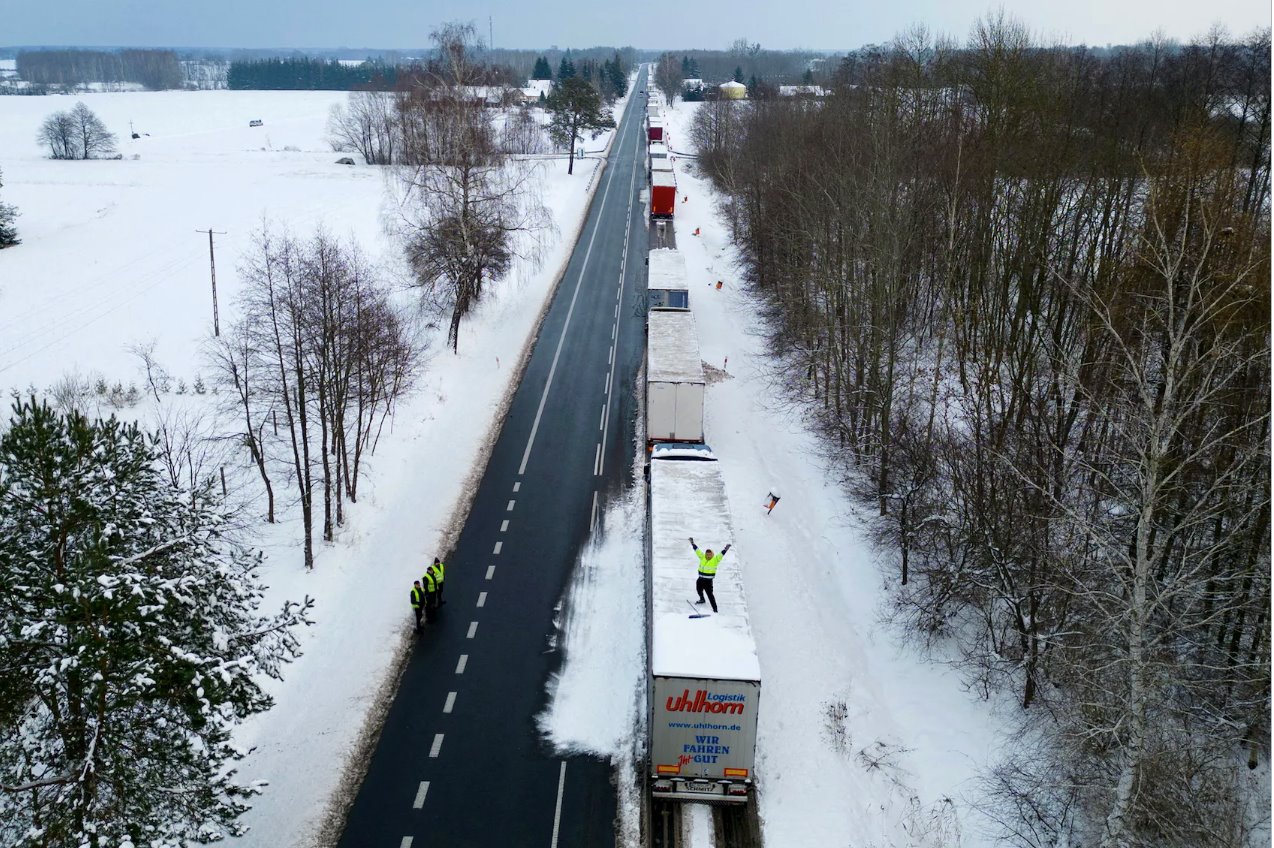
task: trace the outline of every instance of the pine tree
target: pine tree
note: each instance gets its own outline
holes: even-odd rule
[[[539,56],[536,60],[532,76],[531,78],[535,80],[550,80],[553,78],[551,68],[545,56]]]
[[[11,205],[0,202],[0,249],[21,243],[17,233],[15,221],[18,214],[16,208]],[[3,187],[3,176],[0,172],[0,187]]]
[[[683,78],[689,78],[693,76],[691,72],[689,57],[683,56],[681,65]]]
[[[296,625],[307,622],[311,601],[288,603],[274,617],[256,614],[264,591],[256,576],[260,556],[233,543],[210,484],[192,492],[175,489],[158,468],[156,451],[136,425],[64,415],[33,401],[17,403],[8,431],[0,439],[0,571],[6,578],[0,598],[0,728],[0,844],[33,846],[145,844],[167,846],[208,841],[243,831],[237,821],[250,790],[236,783],[229,732],[240,721],[271,706],[259,683],[261,674],[279,678],[281,666],[297,654]]]
[[[743,83],[743,71],[741,67],[737,65],[732,78],[734,82]]]
[[[603,105],[599,92],[589,83],[577,77],[569,77],[560,81],[547,100],[547,107],[552,117],[548,129],[551,138],[558,144],[569,147],[568,174],[573,173],[573,163],[576,143],[589,131],[594,139],[603,129],[615,127],[615,122]]]
[[[570,60],[569,56],[563,56],[560,63],[558,73],[558,78],[559,82],[566,79],[576,76],[576,69],[574,63]]]

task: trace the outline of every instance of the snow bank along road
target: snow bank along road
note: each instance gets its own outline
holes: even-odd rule
[[[437,623],[427,627],[407,665],[364,780],[348,816],[340,844],[352,848],[371,846],[601,846],[613,844],[616,801],[608,763],[581,757],[562,759],[542,747],[533,719],[543,704],[545,681],[558,662],[551,645],[554,608],[603,499],[629,481],[636,411],[634,385],[643,350],[644,257],[648,240],[638,193],[645,184],[640,95],[638,110],[626,109],[586,225],[547,315],[448,567],[444,605]],[[608,693],[597,693],[598,709],[609,709]]]

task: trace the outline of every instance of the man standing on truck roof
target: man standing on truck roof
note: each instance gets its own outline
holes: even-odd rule
[[[698,577],[696,583],[696,590],[698,594],[697,604],[703,604],[705,600],[705,592],[715,614],[718,610],[713,590],[713,582],[720,562],[729,549],[731,544],[726,544],[720,553],[716,554],[709,548],[701,552],[691,536],[689,541],[698,559]]]
[[[421,629],[421,621],[422,613],[426,600],[425,593],[420,580],[415,580],[411,592],[411,606],[413,610],[415,618],[415,631],[418,635]]]

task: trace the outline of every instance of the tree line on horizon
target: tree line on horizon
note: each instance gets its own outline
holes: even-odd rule
[[[917,28],[883,49],[848,57],[833,71],[829,98],[705,102],[691,129],[701,166],[720,191],[749,286],[769,324],[769,346],[791,403],[810,411],[887,552],[894,618],[926,645],[947,645],[974,691],[1018,702],[1021,733],[983,784],[983,807],[1009,844],[1238,848],[1270,826],[1258,768],[1270,767],[1270,30],[1237,40],[1217,31],[1188,46],[1151,41],[1134,48],[1097,52],[1033,43],[1023,26],[1000,15],[979,23],[967,45],[944,42]]]
[[[19,51],[16,58],[16,68],[21,79],[37,86],[76,86],[94,82],[117,83],[137,83],[153,91],[180,88],[184,79],[182,69],[174,50],[144,49],[125,49],[110,51],[72,49],[68,50],[49,50]]]

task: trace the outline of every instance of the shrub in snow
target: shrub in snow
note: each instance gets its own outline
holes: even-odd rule
[[[262,674],[278,678],[282,665],[298,653],[294,627],[306,622],[311,602],[287,603],[273,616],[260,615],[259,555],[233,542],[211,485],[187,492],[171,485],[157,467],[155,450],[137,426],[62,413],[33,401],[17,404],[8,430],[0,438],[0,570],[7,584],[0,596],[0,832],[0,845],[118,845],[143,832],[149,845],[166,846],[215,839],[242,831],[237,821],[251,788],[237,784],[231,763],[241,755],[229,745],[230,730],[245,717],[269,708],[270,700],[257,683]]]

